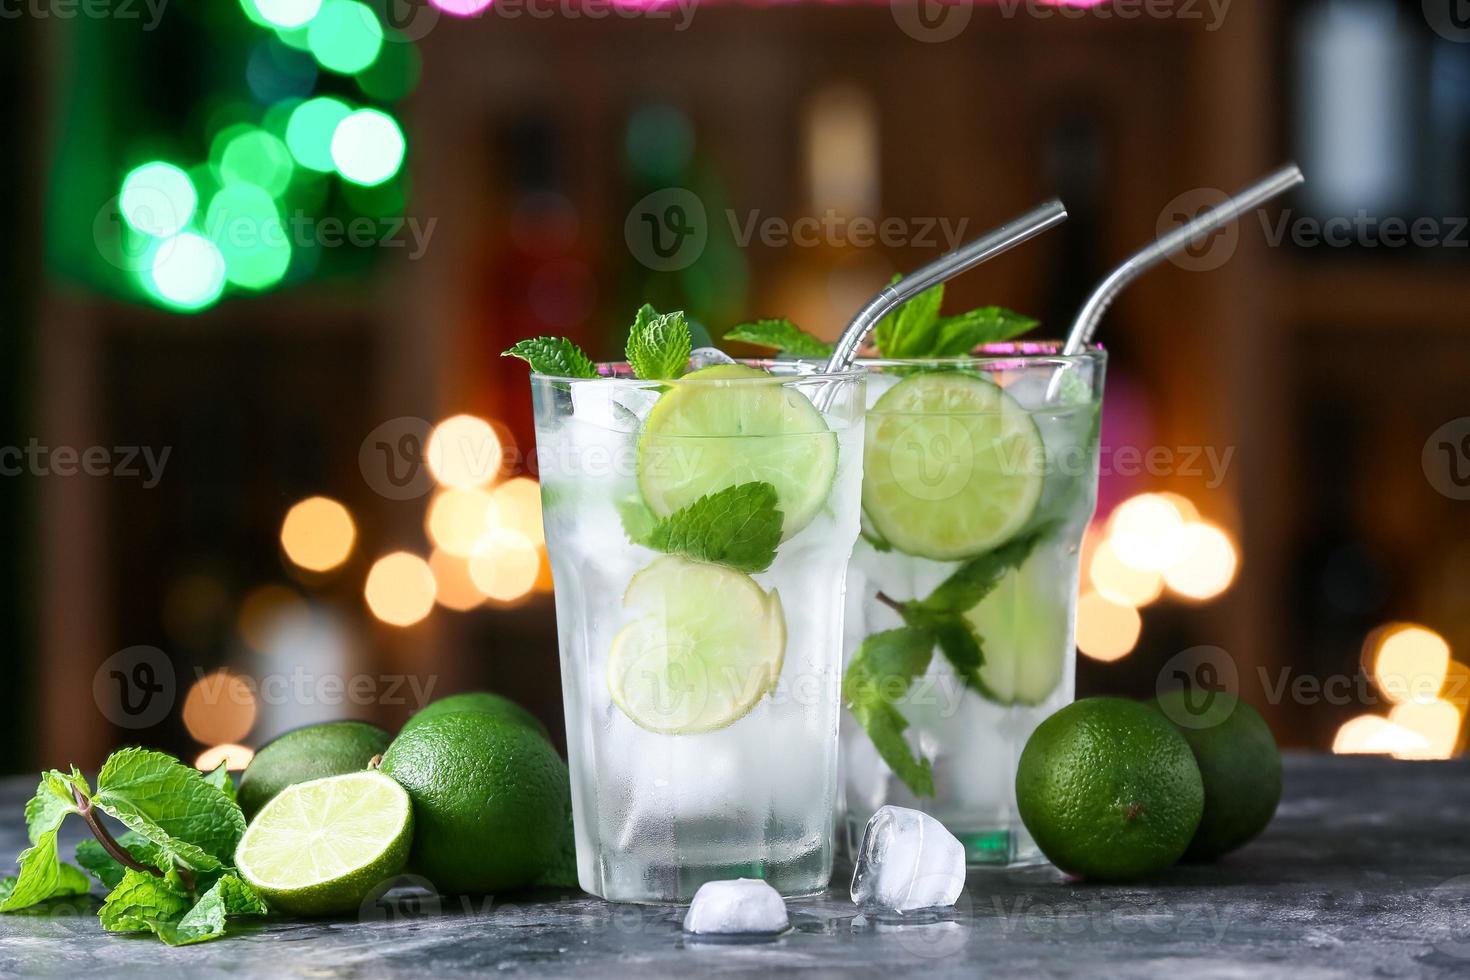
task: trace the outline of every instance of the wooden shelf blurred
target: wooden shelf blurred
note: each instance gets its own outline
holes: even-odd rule
[[[1284,317],[1288,323],[1303,326],[1319,325],[1352,329],[1389,329],[1410,325],[1418,327],[1464,327],[1464,310],[1470,307],[1470,279],[1463,264],[1415,264],[1410,261],[1297,262],[1282,280],[1286,285]]]

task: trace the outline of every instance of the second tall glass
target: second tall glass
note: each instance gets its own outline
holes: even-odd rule
[[[1025,863],[1042,860],[1015,812],[1014,783],[1019,754],[1038,723],[1073,699],[1075,605],[1081,540],[1097,500],[1099,419],[1106,356],[1100,348],[1064,357],[1054,344],[1018,343],[984,348],[973,357],[935,361],[859,361],[869,373],[862,533],[849,572],[846,624],[848,669],[843,692],[851,710],[843,719],[843,766],[847,831],[853,848],[870,814],[888,802],[923,809],[938,818],[963,842],[970,865]]]

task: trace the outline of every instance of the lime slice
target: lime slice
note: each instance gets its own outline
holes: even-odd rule
[[[826,503],[837,469],[837,440],[818,410],[802,392],[783,386],[781,379],[745,365],[717,365],[692,372],[683,379],[702,382],[688,385],[677,381],[658,399],[645,421],[638,447],[637,466],[639,486],[647,506],[659,517],[665,517],[705,495],[743,483],[763,480],[773,485],[784,517],[783,538],[790,538],[807,526]]]
[[[250,823],[237,848],[234,860],[242,876],[277,910],[299,915],[320,915],[356,911],[374,888],[403,870],[412,839],[412,812],[409,794],[392,779],[376,771],[366,770],[294,784],[271,799]]]
[[[983,694],[991,700],[1005,705],[1018,704],[1033,706],[1043,703],[1061,684],[1068,647],[1067,591],[1076,584],[1074,575],[1055,550],[1042,547],[1017,570],[1008,573],[984,599],[964,615],[983,645],[984,661],[979,671]]]
[[[1045,454],[1040,432],[1027,412],[998,386],[976,375],[959,372],[933,372],[912,375],[885,392],[867,413],[862,507],[880,537],[907,554],[938,560],[954,560],[980,554],[1006,542],[1027,524],[1041,496],[1045,472]]]
[[[608,681],[613,702],[637,725],[654,733],[681,735],[708,732],[727,727],[742,718],[777,684],[784,658],[787,631],[779,595],[765,592],[749,575],[721,566],[670,556],[660,558],[633,577],[624,597],[624,606],[637,616],[615,636],[609,658]]]

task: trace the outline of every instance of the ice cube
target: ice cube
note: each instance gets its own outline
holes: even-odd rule
[[[718,365],[733,364],[737,363],[734,358],[714,347],[702,347],[692,350],[690,357],[690,369],[695,370]]]
[[[851,889],[852,900],[863,909],[902,912],[953,905],[963,891],[966,863],[963,845],[936,819],[920,811],[889,805],[878,810],[868,822],[859,851]]]
[[[774,935],[788,928],[789,922],[784,902],[779,893],[763,879],[742,879],[707,882],[698,889],[683,923],[684,932],[702,935]]]

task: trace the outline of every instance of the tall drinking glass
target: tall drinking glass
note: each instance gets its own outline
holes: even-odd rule
[[[1101,347],[1064,357],[1056,344],[1016,343],[983,348],[972,357],[939,361],[860,360],[869,373],[862,530],[849,572],[845,634],[848,670],[843,693],[850,709],[843,720],[843,784],[848,842],[853,847],[874,810],[888,803],[920,808],[940,819],[964,844],[970,865],[1031,863],[1042,859],[1016,814],[1014,777],[1020,752],[1037,724],[1074,698],[1074,630],[1080,544],[1097,499],[1099,421],[1105,362]]]
[[[748,362],[702,368],[671,381],[637,381],[623,364],[600,365],[595,380],[532,376],[538,455],[548,549],[554,581],[580,887],[609,901],[686,902],[705,881],[759,876],[787,896],[819,893],[829,882],[833,854],[832,815],[836,796],[844,578],[859,525],[865,371],[830,374],[796,363]]]

